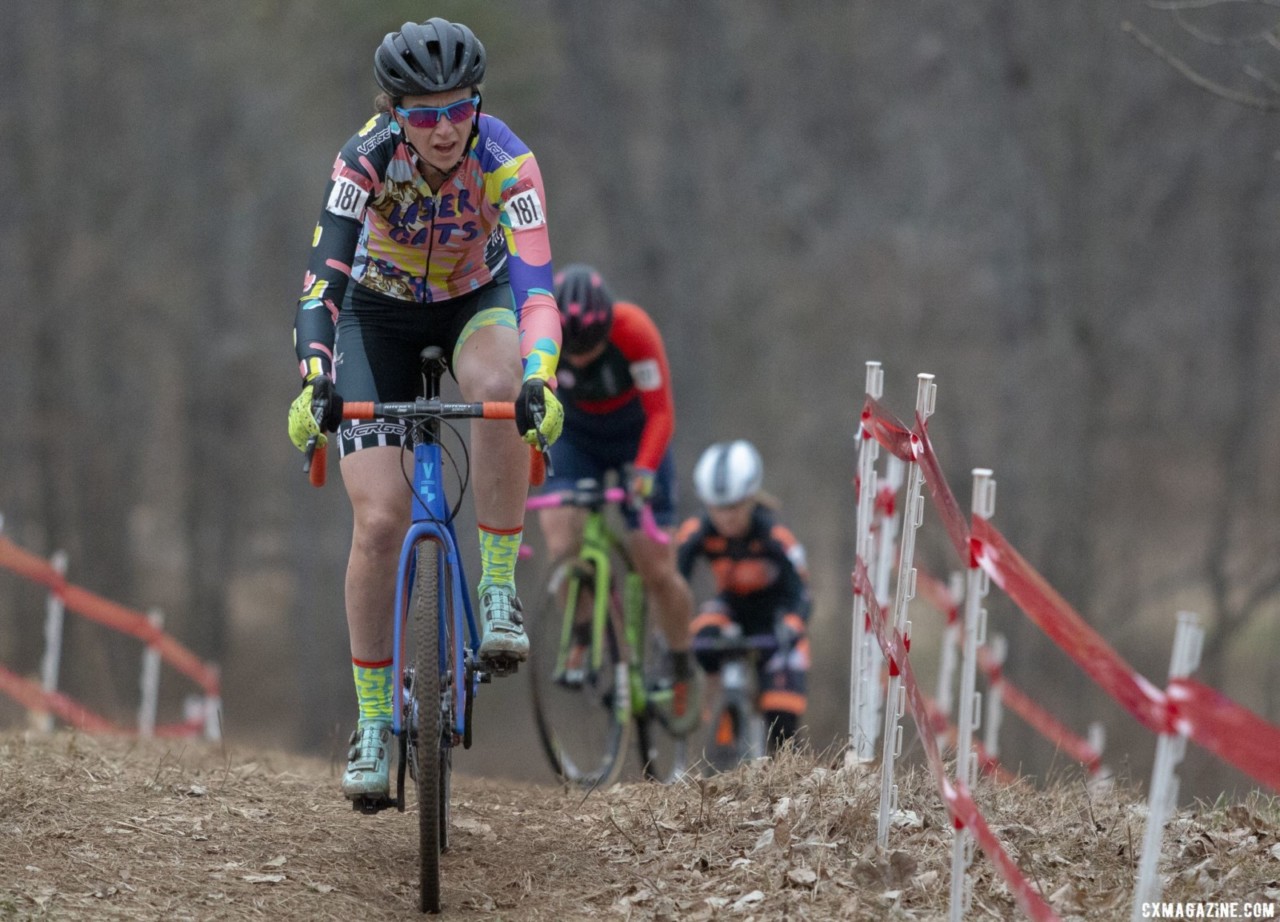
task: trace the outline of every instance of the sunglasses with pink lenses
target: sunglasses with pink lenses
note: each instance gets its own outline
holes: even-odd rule
[[[409,108],[395,107],[395,111],[406,120],[409,125],[416,128],[434,128],[443,118],[454,124],[459,124],[468,120],[475,114],[479,99],[478,95],[441,107],[422,106]]]

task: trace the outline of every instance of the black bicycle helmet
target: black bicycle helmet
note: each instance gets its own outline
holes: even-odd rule
[[[375,77],[379,86],[392,97],[437,93],[475,85],[483,81],[486,65],[486,53],[483,45],[468,26],[436,17],[422,23],[405,23],[398,32],[387,33],[375,54]]]
[[[567,353],[578,354],[587,352],[606,339],[612,326],[614,300],[598,272],[592,267],[581,264],[572,264],[557,275],[555,281],[555,295],[561,316],[564,348]]]

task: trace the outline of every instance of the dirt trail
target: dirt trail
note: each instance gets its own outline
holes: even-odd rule
[[[554,788],[460,776],[455,779],[453,847],[443,860],[445,918],[533,920],[861,920],[946,918],[951,826],[921,772],[902,778],[901,801],[917,812],[918,823],[894,831],[887,854],[875,849],[876,774],[834,771],[803,755],[750,765],[714,779],[674,785],[625,784],[587,796]],[[353,813],[338,794],[336,769],[323,761],[280,753],[175,741],[134,742],[65,733],[44,737],[0,733],[0,918],[363,920],[417,918],[416,818],[389,812],[370,818]],[[1047,792],[1020,785],[980,788],[979,800],[996,833],[1064,918],[1128,918],[1135,843],[1141,840],[1142,813],[1131,796],[1086,794],[1083,784],[1066,780]],[[1273,799],[1255,797],[1205,814],[1181,812],[1166,837],[1167,898],[1280,903],[1280,811]],[[1017,918],[1009,894],[979,857],[972,918]]]

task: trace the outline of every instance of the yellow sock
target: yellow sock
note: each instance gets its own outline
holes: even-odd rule
[[[359,708],[359,718],[362,723],[368,721],[391,721],[393,716],[393,698],[392,661],[374,662],[361,661],[353,658],[353,670]]]
[[[522,526],[511,529],[496,529],[480,524],[478,528],[481,560],[481,571],[480,585],[504,584],[514,587],[515,579],[515,568],[522,539]]]

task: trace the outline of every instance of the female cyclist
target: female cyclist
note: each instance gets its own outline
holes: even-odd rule
[[[767,726],[769,751],[795,736],[806,708],[809,649],[806,626],[810,607],[804,548],[778,519],[772,499],[762,492],[763,464],[757,449],[745,439],[711,445],[695,465],[694,483],[705,509],[702,515],[687,520],[678,531],[678,559],[680,572],[689,579],[698,560],[706,559],[716,583],[717,595],[700,607],[692,625],[696,638],[773,634],[778,640],[778,650],[761,664],[759,672],[760,708]],[[713,683],[720,672],[720,657],[713,653],[699,653],[697,658]]]
[[[410,496],[400,448],[406,431],[392,420],[340,424],[342,400],[407,401],[420,392],[419,355],[428,344],[442,346],[465,401],[517,401],[517,429],[498,421],[476,421],[471,430],[473,492],[481,549],[480,605],[483,634],[480,657],[525,659],[529,653],[514,585],[514,566],[521,539],[529,464],[525,441],[536,442],[535,411],[540,412],[542,438],[554,442],[562,423],[562,409],[546,383],[556,372],[560,342],[542,178],[532,153],[504,123],[482,111],[480,86],[486,67],[485,49],[469,27],[435,18],[387,34],[375,52],[376,114],[344,144],[329,176],[293,331],[303,386],[289,413],[290,438],[301,450],[310,438],[338,428],[342,478],[353,509],[354,528],[346,578],[346,609],[359,714],[342,786],[348,798],[385,799],[389,792],[390,733],[394,692],[391,674],[394,586],[400,543],[410,521]]]

